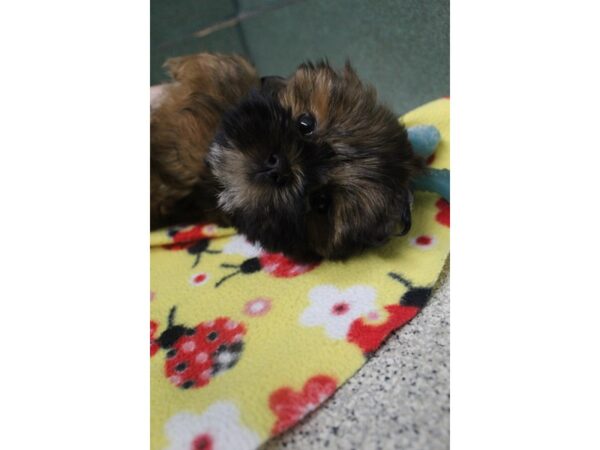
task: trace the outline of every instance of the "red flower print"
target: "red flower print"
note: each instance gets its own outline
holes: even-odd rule
[[[353,343],[360,347],[365,354],[371,353],[377,349],[391,332],[407,323],[424,307],[432,292],[431,288],[425,287],[416,287],[408,280],[401,275],[396,273],[390,272],[388,275],[408,288],[401,298],[399,304],[388,305],[384,308],[388,313],[388,317],[386,321],[380,324],[367,324],[363,318],[359,318],[353,321],[347,336],[347,341]]]
[[[361,318],[354,321],[351,326],[347,337],[348,341],[359,346],[364,353],[369,353],[376,350],[390,333],[408,322],[420,311],[420,308],[400,305],[389,305],[385,307],[389,314],[387,321],[377,325],[371,325],[367,323]]]
[[[271,435],[276,435],[286,430],[298,422],[306,415],[315,409],[325,400],[334,393],[337,386],[337,381],[332,377],[325,375],[316,375],[306,381],[302,390],[298,393],[289,387],[283,387],[278,389],[271,394],[269,400],[269,406],[271,410],[276,416],[277,420],[271,431]]]
[[[436,206],[439,210],[436,216],[436,220],[441,224],[450,227],[450,205],[445,199],[441,198],[436,202]]]
[[[158,327],[158,323],[154,321],[150,321],[150,352],[151,358],[157,352],[160,347],[160,346],[156,341],[154,337],[154,333],[155,334]]]

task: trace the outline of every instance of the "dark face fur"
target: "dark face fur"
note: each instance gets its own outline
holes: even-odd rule
[[[231,218],[234,225],[251,240],[259,242],[266,250],[283,253],[298,260],[310,260],[319,258],[340,259],[387,242],[392,235],[406,233],[411,225],[411,201],[410,182],[422,166],[422,161],[412,153],[405,130],[392,112],[377,103],[374,88],[362,84],[349,64],[340,74],[324,62],[317,65],[303,64],[289,80],[277,79],[264,80],[262,90],[252,94],[236,108],[225,115],[219,132],[209,151],[207,161],[222,188],[218,198],[219,205]]]

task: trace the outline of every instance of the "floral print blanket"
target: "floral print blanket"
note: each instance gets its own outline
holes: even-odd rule
[[[283,432],[316,408],[361,367],[391,332],[411,320],[424,306],[449,254],[449,204],[435,193],[416,192],[412,226],[408,235],[394,239],[387,245],[347,261],[302,265],[251,244],[233,230],[206,224],[155,231],[151,235],[151,319],[150,323],[151,385],[151,449],[253,450],[270,437]],[[407,126],[434,125],[442,135],[436,153],[427,162],[434,168],[449,168],[449,99],[440,99],[420,107],[402,118]]]

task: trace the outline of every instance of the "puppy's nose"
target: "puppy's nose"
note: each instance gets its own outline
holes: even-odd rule
[[[285,158],[274,153],[267,158],[264,165],[265,169],[262,173],[263,178],[275,184],[281,184],[287,180],[289,176],[289,166]]]

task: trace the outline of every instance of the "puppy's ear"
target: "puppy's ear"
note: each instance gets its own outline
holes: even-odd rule
[[[351,81],[358,82],[360,81],[358,76],[355,70],[352,66],[349,59],[346,59],[343,71],[343,75],[346,80]]]
[[[397,236],[403,236],[407,234],[410,230],[412,226],[412,221],[411,208],[407,206],[403,210],[401,214],[401,222],[400,224],[402,228],[401,229]]]
[[[245,84],[250,82],[254,85],[258,80],[254,67],[244,58],[238,55],[225,55],[207,52],[170,58],[165,62],[164,67],[173,80],[180,82],[195,82],[213,86],[219,83],[231,84],[237,87],[241,81]]]
[[[261,84],[260,89],[261,94],[274,97],[278,94],[281,89],[285,87],[286,81],[283,77],[277,76],[265,76],[260,79]]]
[[[412,226],[412,211],[413,195],[411,191],[407,191],[405,201],[403,202],[402,209],[400,213],[400,224],[401,228],[397,236],[403,236],[407,234],[410,230]]]
[[[183,81],[190,78],[192,73],[198,64],[198,60],[202,55],[186,55],[188,56],[173,57],[166,60],[163,67],[174,81]]]

